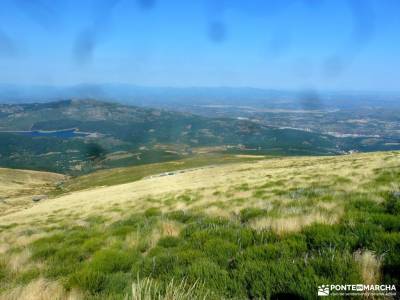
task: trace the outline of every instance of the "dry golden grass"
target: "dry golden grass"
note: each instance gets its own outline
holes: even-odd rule
[[[162,221],[160,225],[161,232],[162,236],[178,236],[181,230],[181,225],[179,225],[179,223],[171,221]]]
[[[232,216],[232,214],[229,210],[222,208],[221,208],[214,206],[209,206],[206,208],[199,209],[199,211],[200,211],[207,214],[207,215],[215,217],[219,217],[228,218]]]
[[[41,172],[26,170],[21,170],[0,168],[0,197],[10,197],[20,195],[29,194],[39,191],[48,186],[58,181],[66,179],[64,175],[54,173],[46,172]]]
[[[278,233],[290,232],[294,232],[299,231],[305,226],[315,223],[326,224],[335,224],[338,220],[338,215],[334,214],[327,215],[319,212],[309,214],[301,215],[294,215],[282,217],[274,218],[276,217],[268,217],[258,218],[251,221],[249,225],[254,229],[259,230],[270,229]]]
[[[400,165],[400,152],[379,152],[373,153],[328,157],[293,157],[269,159],[252,162],[239,163],[193,169],[170,176],[148,178],[133,182],[106,187],[100,187],[75,192],[37,203],[31,207],[0,217],[0,226],[14,223],[23,224],[35,219],[43,220],[51,214],[67,221],[72,214],[77,222],[94,213],[103,215],[113,220],[120,218],[122,214],[114,212],[113,208],[118,207],[122,212],[125,208],[139,212],[151,207],[158,207],[163,211],[201,209],[213,215],[230,217],[246,206],[273,209],[276,202],[289,208],[300,201],[287,192],[293,190],[328,185],[339,192],[344,192],[354,190],[361,191],[364,185],[374,174],[374,169]],[[317,205],[324,213],[316,211],[308,217],[295,215],[295,206],[290,216],[282,209],[283,215],[267,224],[270,228],[294,230],[312,222],[334,222],[341,204],[325,202]],[[180,201],[175,195],[189,194],[189,201]],[[56,174],[51,180],[59,180],[60,176]],[[334,217],[325,217],[330,212],[334,212]],[[239,186],[246,183],[245,191]],[[363,168],[353,168],[361,163]],[[43,180],[46,176],[34,176]],[[260,188],[260,194],[252,193]],[[276,190],[283,192],[277,194]]]
[[[169,176],[146,178],[138,181],[106,187],[100,187],[78,191],[42,201],[23,209],[8,210],[7,214],[0,213],[0,253],[7,262],[7,268],[13,273],[19,273],[27,268],[38,267],[29,263],[29,250],[11,251],[16,248],[22,249],[37,239],[62,231],[65,226],[76,225],[84,227],[91,226],[88,217],[101,215],[105,219],[102,225],[106,226],[132,213],[142,212],[149,208],[158,208],[163,212],[178,210],[189,210],[226,218],[236,218],[243,208],[261,208],[269,215],[249,220],[248,225],[257,230],[269,228],[279,233],[295,232],[312,223],[333,224],[339,220],[343,212],[344,203],[341,196],[350,191],[364,192],[369,190],[367,184],[376,174],[376,169],[395,167],[400,167],[400,152],[382,152],[330,157],[294,157],[270,159],[262,161],[230,164],[189,170]],[[8,182],[11,186],[0,193],[7,194],[16,203],[26,193],[48,190],[53,183],[64,178],[54,174],[19,171],[2,169],[0,173],[7,178],[0,186]],[[81,299],[82,295],[74,291],[68,294],[58,282],[40,278],[23,287],[17,287],[0,295],[0,299]],[[130,248],[145,244],[147,252],[154,247],[161,238],[168,236],[178,236],[182,225],[162,218],[146,237],[137,233],[132,233],[126,236],[125,245]],[[377,283],[380,278],[380,259],[370,252],[366,251],[355,254],[355,258],[359,263],[365,283]],[[116,244],[116,237],[105,240],[108,245]],[[336,195],[331,199],[322,199],[325,194]],[[11,184],[13,173],[20,179]],[[26,178],[26,186],[22,183],[21,178]],[[309,197],[307,193],[313,193],[318,196]],[[392,183],[397,190],[400,184]],[[362,167],[356,168],[359,163]]]
[[[44,231],[43,228],[37,232],[28,232],[32,226],[30,225],[21,224],[20,226],[11,228],[3,231],[0,235],[0,254],[4,254],[12,247],[18,247],[20,248],[25,247],[30,244],[36,240],[44,237],[50,234],[50,232]],[[55,234],[55,231],[51,232]]]
[[[127,235],[125,239],[125,245],[129,247],[134,247],[139,245],[139,243],[144,243],[148,245],[148,250],[156,246],[157,243],[161,238],[169,236],[174,236],[172,237],[178,236],[181,230],[182,225],[176,222],[168,220],[162,220],[152,231],[149,235],[145,236],[146,237],[141,236],[139,232],[134,232]],[[109,241],[110,245],[114,241]]]
[[[169,221],[165,221],[163,220],[158,224],[148,237],[148,243],[149,249],[150,249],[156,246],[157,242],[162,238],[168,236],[178,236],[181,230],[181,225],[180,225],[176,222]]]
[[[23,208],[27,208],[33,205],[32,198],[35,195],[42,195],[48,193],[50,189],[52,189],[55,183],[66,179],[65,175],[47,172],[39,172],[27,170],[19,170],[0,168],[0,216],[12,213],[20,210]]]
[[[78,291],[74,290],[70,292],[65,291],[61,284],[55,281],[51,281],[43,278],[37,279],[24,286],[18,286],[15,288],[0,295],[0,300],[79,300],[84,298]]]
[[[365,284],[379,284],[381,277],[380,269],[381,265],[381,258],[376,256],[372,251],[367,250],[363,251],[357,251],[354,255],[355,259],[360,266],[364,285]]]
[[[16,273],[22,270],[27,267],[27,263],[29,260],[31,255],[29,249],[25,248],[25,249],[18,253],[16,253],[9,257],[8,262],[7,261],[8,268],[11,272]]]
[[[167,285],[164,292],[162,294],[159,284],[154,280],[150,278],[146,278],[141,280],[140,281],[138,277],[137,281],[132,284],[132,293],[131,297],[127,297],[127,300],[192,300],[196,299],[203,300],[207,299],[207,294],[200,295],[196,295],[196,290],[201,285],[197,282],[189,286],[185,279],[179,282],[170,281]]]

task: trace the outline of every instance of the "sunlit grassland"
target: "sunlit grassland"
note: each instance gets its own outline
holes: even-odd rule
[[[50,193],[54,190],[54,186],[59,182],[66,179],[66,177],[60,174],[45,172],[39,172],[27,170],[19,170],[0,168],[0,216],[14,212],[32,206],[32,196]]]
[[[175,161],[142,165],[104,170],[99,171],[86,175],[77,177],[67,181],[64,185],[53,191],[53,194],[58,195],[67,192],[102,186],[109,186],[136,181],[149,176],[169,172],[212,165],[220,165],[224,164],[245,162],[252,161],[256,161],[267,157],[261,156],[257,156],[231,155],[215,153],[211,153],[207,154],[202,154]]]
[[[399,284],[400,256],[400,152],[382,152],[331,157],[303,157],[279,158],[241,162],[200,168],[169,176],[148,178],[127,183],[109,178],[110,186],[90,189],[72,192],[42,202],[26,210],[0,218],[0,298],[11,299],[143,299],[142,294],[169,299],[273,298],[280,295],[308,299],[315,298],[318,284],[337,283],[378,283]],[[172,290],[179,291],[171,297]]]

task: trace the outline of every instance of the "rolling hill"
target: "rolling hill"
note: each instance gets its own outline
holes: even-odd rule
[[[287,157],[276,158],[270,157],[225,156],[225,164],[205,163],[205,159],[161,163],[145,172],[140,166],[100,171],[78,178],[64,178],[63,188],[47,189],[48,198],[35,203],[31,207],[0,216],[1,259],[0,264],[0,299],[45,299],[49,297],[64,299],[140,299],[148,297],[167,299],[280,298],[314,299],[319,285],[328,283],[399,284],[400,256],[400,153],[395,151],[357,154],[341,156]]]
[[[32,199],[39,199],[44,198],[44,195],[54,190],[54,187],[61,182],[67,179],[67,177],[63,175],[54,173],[10,169],[0,168],[0,216],[4,215],[27,208],[33,205]]]
[[[91,100],[67,100],[49,103],[12,105],[8,104],[0,105],[0,166],[14,168],[42,170],[75,175],[90,172],[97,169],[171,161],[187,157],[200,152],[209,152],[272,155],[331,155],[350,151],[387,149],[383,147],[365,148],[364,141],[350,138],[339,138],[301,130],[275,128],[247,120],[227,118],[208,118],[185,113],[172,112],[158,109],[149,109]]]

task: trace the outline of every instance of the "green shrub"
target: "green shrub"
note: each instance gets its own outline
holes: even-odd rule
[[[156,218],[150,218],[152,217],[147,218],[142,215],[134,214],[120,221],[115,222],[110,226],[109,231],[112,235],[116,236],[122,239],[130,233],[135,232],[139,232],[142,234],[146,234],[150,233],[157,221]],[[150,213],[151,215],[151,210]]]
[[[267,234],[259,234],[255,231],[245,226],[239,226],[224,220],[217,219],[213,221],[207,220],[202,220],[201,222],[193,223],[188,226],[182,231],[181,236],[193,245],[191,247],[197,248],[201,247],[209,240],[213,238],[221,238],[239,246],[241,248],[245,248],[258,242],[262,239],[263,241],[272,238],[273,234],[265,233]]]
[[[336,176],[334,180],[336,184],[345,184],[352,183],[352,180],[349,178],[341,176]]]
[[[82,244],[82,248],[84,251],[92,253],[100,249],[104,244],[104,238],[102,237],[93,237],[87,240]]]
[[[235,186],[235,190],[242,191],[249,191],[250,189],[249,185],[247,184],[249,183],[244,183],[240,185],[236,187]]]
[[[382,226],[385,231],[400,231],[400,216],[397,216],[389,214],[371,214],[366,217],[366,221],[367,220],[374,224]]]
[[[240,221],[243,223],[245,223],[252,219],[256,218],[257,217],[262,216],[267,214],[267,211],[263,209],[257,208],[245,208],[240,211]]]
[[[308,247],[307,240],[305,235],[300,233],[294,233],[292,234],[288,234],[284,236],[279,240],[275,242],[275,245],[279,247],[283,250],[282,251],[286,253],[294,256],[298,256],[302,254],[307,253]]]
[[[29,269],[21,273],[17,274],[16,282],[19,284],[23,285],[27,284],[40,276],[40,271],[37,269]],[[1,282],[1,277],[0,280]]]
[[[196,260],[188,269],[187,274],[188,279],[192,282],[198,281],[203,283],[208,288],[218,292],[225,291],[231,283],[228,272],[222,269],[217,265],[211,261],[207,259]]]
[[[116,296],[116,295],[120,295],[122,300],[123,299],[127,299],[124,297],[130,292],[133,279],[132,273],[128,273],[118,272],[117,273],[107,274],[106,280],[104,284],[104,293],[112,294],[115,300]]]
[[[180,241],[180,239],[176,237],[168,236],[163,238],[158,241],[158,246],[162,247],[167,248],[177,247]]]
[[[252,196],[256,198],[263,198],[266,192],[267,191],[260,189],[256,189],[258,190],[253,191]]]
[[[75,273],[71,276],[68,284],[72,286],[76,286],[93,294],[99,293],[105,289],[107,281],[107,274],[86,267]]]
[[[381,234],[374,240],[374,241],[371,246],[370,249],[377,253],[379,255],[383,254],[386,257],[392,255],[398,256],[398,253],[400,253],[400,232],[385,232]]]
[[[228,267],[229,262],[234,259],[239,250],[238,246],[228,241],[218,238],[214,238],[207,241],[204,245],[204,250],[207,256],[213,261],[225,268]]]
[[[386,198],[385,208],[387,213],[394,215],[399,215],[400,213],[400,192],[390,192],[386,195],[385,199]]]
[[[328,249],[325,249],[312,257],[309,261],[312,268],[315,272],[318,277],[328,279],[332,282],[344,282],[353,283],[362,282],[362,280],[358,266],[350,252],[346,252]]]
[[[197,216],[195,216],[191,213],[186,211],[179,210],[181,211],[176,211],[172,212],[167,215],[169,219],[175,220],[184,224],[192,222],[196,220],[197,220]]]
[[[362,249],[370,249],[376,240],[379,240],[379,238],[384,232],[383,228],[378,225],[367,223],[356,223],[355,225],[347,228],[346,234],[351,237],[352,237],[354,242],[353,246],[353,250]]]
[[[8,273],[8,271],[6,262],[2,259],[0,259],[0,288],[1,286],[1,282],[5,280],[6,279],[7,279],[9,271]]]
[[[203,259],[207,257],[204,251],[202,251],[198,249],[187,248],[183,248],[181,249],[176,249],[176,254],[179,265],[185,268],[191,265],[194,261]]]
[[[241,264],[239,269],[235,277],[240,282],[242,289],[241,293],[247,295],[241,298],[256,299],[269,299],[270,297],[272,286],[272,281],[270,271],[270,266],[263,261],[248,260]]]
[[[87,258],[86,253],[80,248],[76,247],[72,248],[62,248],[55,252],[51,259],[53,259],[57,262],[67,261],[70,262],[80,262]]]
[[[144,213],[145,217],[149,218],[150,217],[160,216],[161,214],[161,212],[159,208],[153,208],[155,207],[147,209]]]
[[[384,233],[380,235],[378,239],[374,241],[374,244],[372,248],[377,254],[383,256],[382,270],[383,278],[382,282],[389,284],[400,284],[400,232],[392,232],[390,233]]]
[[[99,233],[92,231],[92,230],[85,227],[77,226],[78,227],[74,227],[69,230],[68,230],[62,243],[66,245],[72,245],[70,246],[76,245],[80,245],[92,236],[99,234]]]
[[[266,244],[264,245],[259,245],[247,248],[242,254],[243,260],[260,261],[268,261],[274,259],[278,259],[285,255],[284,254],[283,250],[282,252],[279,246],[274,244]]]
[[[192,203],[196,201],[198,197],[197,195],[183,194],[184,195],[180,195],[175,199],[179,202],[190,203]]]
[[[245,292],[247,296],[242,298],[257,299],[268,299],[280,296],[283,299],[290,297],[289,299],[294,299],[303,298],[308,299],[315,298],[316,275],[309,266],[305,265],[304,261],[281,259],[280,260],[267,263],[259,260],[247,260],[242,263],[236,273],[236,280],[241,283],[242,288]]]
[[[111,234],[115,236],[117,236],[123,238],[130,233],[135,232],[134,228],[132,226],[126,225],[121,225],[117,226],[113,226],[111,230]]]
[[[170,249],[165,249],[165,247],[163,251],[157,251],[155,254],[153,250],[149,255],[144,261],[143,270],[146,276],[152,275],[153,276],[168,278],[173,277],[174,272],[176,267],[179,267],[177,263],[178,261],[177,256],[170,251]],[[163,249],[162,247],[157,249]]]
[[[71,286],[76,286],[93,294],[104,292],[107,292],[123,294],[129,288],[129,284],[132,280],[130,271],[131,271],[133,265],[139,258],[137,253],[130,253],[113,249],[108,249],[104,250],[101,250],[95,253],[91,260],[86,262],[81,268],[70,276],[68,283]]]
[[[317,286],[317,278],[313,269],[313,268],[306,264],[303,259],[295,261],[287,259],[283,259],[285,260],[277,261],[271,264],[271,275],[272,281],[271,298],[284,297],[290,297],[290,299],[311,299],[315,297],[315,286]]]
[[[154,220],[147,218],[146,219],[143,215],[137,214],[133,214],[128,217],[122,220],[116,222],[111,225],[111,228],[123,226],[130,226],[134,228],[145,228],[153,224],[154,224]]]
[[[351,194],[347,196],[347,209],[351,211],[355,211],[359,213],[363,212],[372,213],[383,213],[384,209],[382,205],[380,204],[375,201],[367,199],[369,195],[359,193],[361,194]]]
[[[390,170],[391,169],[387,170],[378,170],[377,174],[378,174],[376,178],[375,179],[375,184],[381,185],[381,186],[385,185],[390,184],[393,182],[399,182],[400,180],[400,170],[396,169]]]
[[[101,224],[105,222],[106,220],[106,218],[102,216],[96,215],[92,215],[85,219],[85,221],[90,223],[91,224]]]
[[[129,271],[135,261],[139,258],[138,254],[132,251],[131,253],[124,251],[112,249],[104,249],[106,250],[101,250],[95,253],[88,265],[89,268],[95,271],[107,273],[117,272],[122,271]]]
[[[247,248],[243,253],[243,260],[265,261],[269,261],[284,258],[296,258],[302,255],[307,252],[307,244],[304,237],[296,235],[296,236],[287,237],[283,237],[283,239],[275,242],[258,245]]]
[[[48,260],[49,264],[47,268],[47,273],[46,271],[47,276],[56,278],[60,276],[68,275],[68,274],[72,273],[81,266],[81,262],[87,257],[82,249],[77,247],[73,248],[72,247],[68,248],[62,248],[56,251]]]
[[[57,250],[61,248],[61,244],[65,241],[67,235],[63,234],[55,234],[55,235],[48,237],[42,238],[36,241],[31,244],[32,256],[33,259],[45,259],[53,255]]]
[[[40,240],[36,243],[34,243],[32,253],[32,258],[36,260],[42,259],[46,259],[52,256],[61,247],[57,244],[45,243]]]
[[[329,248],[334,247],[338,247],[342,249],[349,247],[350,241],[346,235],[340,233],[340,226],[336,226],[321,224],[314,224],[302,230],[304,235],[305,235],[308,248],[313,250]]]
[[[369,249],[379,255],[383,254],[382,269],[384,282],[397,282],[400,246],[399,220],[392,209],[388,209],[388,201],[381,204],[367,199],[361,200],[365,195],[347,195],[348,199],[340,224],[334,225],[314,224],[304,228],[300,232],[277,235],[271,230],[255,231],[244,224],[249,220],[267,212],[259,209],[246,209],[241,211],[240,216],[242,223],[221,218],[214,218],[187,212],[173,212],[161,217],[186,224],[178,237],[162,237],[155,247],[150,247],[148,236],[158,223],[161,215],[155,210],[151,209],[143,214],[134,214],[105,228],[98,225],[85,229],[77,226],[66,230],[63,234],[58,234],[38,240],[31,245],[33,259],[45,260],[47,267],[45,276],[57,278],[66,283],[67,288],[77,287],[88,294],[88,299],[124,299],[137,275],[141,278],[154,278],[157,282],[157,292],[164,295],[167,283],[187,278],[189,286],[198,282],[216,298],[261,299],[279,297],[315,298],[316,285],[331,282],[344,282],[354,283],[361,282],[359,267],[353,259],[352,253],[361,248]],[[137,233],[140,239],[134,251],[128,248],[124,237],[131,232]],[[17,278],[17,282],[26,283],[40,274],[32,272]],[[110,236],[115,236],[112,248],[104,249],[105,239]],[[7,278],[0,265],[0,277]],[[145,255],[140,254],[139,250],[146,251]]]

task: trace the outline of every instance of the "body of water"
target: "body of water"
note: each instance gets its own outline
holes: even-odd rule
[[[75,129],[64,129],[66,130],[45,131],[40,130],[24,131],[6,131],[9,133],[14,133],[28,136],[37,137],[53,137],[64,138],[83,137],[89,135],[89,133],[81,132],[80,132]]]

